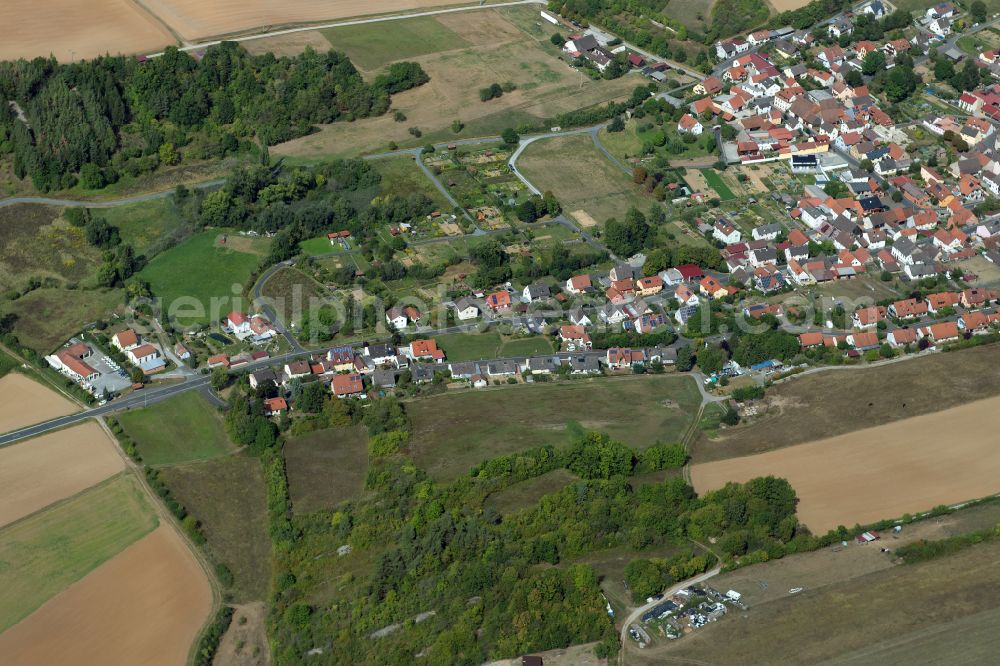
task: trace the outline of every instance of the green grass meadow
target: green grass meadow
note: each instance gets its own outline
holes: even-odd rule
[[[232,448],[221,419],[214,409],[198,392],[190,391],[140,410],[133,410],[122,413],[118,418],[126,433],[132,437],[144,462],[150,465],[166,465],[212,458],[229,452]]]
[[[404,20],[357,25],[341,28],[329,28],[321,31],[334,49],[345,52],[357,66],[367,70],[377,69],[392,62],[453,49],[468,47],[470,43],[432,17],[417,17]]]
[[[732,191],[725,183],[717,172],[711,169],[700,169],[709,185],[718,193],[721,201],[728,201],[736,198],[736,196]]]
[[[218,312],[220,317],[230,312],[232,299],[242,300],[239,296],[243,286],[260,262],[258,254],[217,246],[216,241],[218,231],[206,231],[156,257],[141,271],[140,276],[151,284],[154,295],[162,299],[165,312],[170,312],[171,304],[186,303],[191,299],[202,307],[186,308],[177,311],[177,317],[182,324],[205,323],[211,321],[211,299],[224,299]]]
[[[4,631],[32,613],[48,600],[153,530],[158,524],[158,519],[135,478],[124,473],[78,495],[31,515],[0,530],[0,590],[0,631]]]
[[[441,335],[434,338],[440,348],[444,350],[448,360],[452,362],[460,362],[474,360],[497,358],[497,352],[501,345],[501,338],[495,331],[481,334],[465,333],[460,332]]]
[[[673,375],[642,375],[607,378],[582,379],[451,393],[416,400],[406,405],[413,424],[410,453],[416,464],[438,480],[452,479],[468,472],[475,464],[494,457],[545,444],[560,446],[567,443],[566,424],[578,421],[585,429],[605,432],[631,446],[642,449],[658,442],[677,442],[690,424],[702,400],[692,377]]]

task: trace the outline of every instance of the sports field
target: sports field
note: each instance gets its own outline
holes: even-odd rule
[[[620,170],[597,149],[589,136],[582,135],[537,141],[526,148],[517,163],[518,170],[541,191],[551,191],[567,211],[583,211],[601,225],[610,217],[622,218],[631,205],[647,211],[654,200],[643,196],[640,189],[629,176]]]
[[[695,465],[691,469],[691,479],[698,493],[720,487],[728,481],[744,482],[752,478],[771,474],[788,479],[800,500],[797,511],[800,520],[815,533],[824,533],[840,525],[869,524],[880,520],[929,510],[938,505],[950,505],[1000,492],[1000,450],[997,445],[994,417],[1000,407],[999,396],[932,413],[806,444],[746,457]]]
[[[162,299],[164,312],[174,314],[181,324],[206,323],[225,316],[236,304],[243,305],[240,295],[247,280],[260,262],[260,257],[252,252],[234,249],[233,245],[241,237],[227,238],[225,246],[220,244],[218,231],[206,231],[155,257],[140,273],[141,278],[149,281],[155,296]]]
[[[490,458],[545,444],[560,446],[568,442],[565,429],[568,422],[575,421],[587,429],[605,432],[633,447],[643,448],[658,442],[676,442],[690,423],[700,403],[700,395],[692,377],[668,375],[645,375],[577,380],[510,387],[502,386],[422,398],[406,404],[414,427],[410,453],[417,465],[437,479],[449,479],[468,472],[473,465]]]
[[[0,631],[5,630],[30,614],[51,598],[154,529],[159,522],[145,496],[132,476],[122,474],[98,486],[7,526],[0,530],[0,588],[5,591],[0,597]]]
[[[0,526],[6,525],[43,508],[54,502],[71,496],[102,481],[123,469],[124,463],[113,442],[98,424],[89,421],[81,425],[47,434],[0,449]],[[4,388],[0,379],[0,392]]]
[[[126,0],[89,0],[85,2],[75,2],[71,0],[54,0],[40,3],[29,0],[4,0],[0,5],[0,60],[55,56],[59,61],[66,62],[102,55],[156,50],[174,42],[169,32],[137,4]]]
[[[4,433],[79,411],[79,407],[61,394],[41,383],[16,372],[11,372],[0,378],[0,393],[4,398],[0,406],[0,433]]]
[[[201,460],[221,455],[232,449],[221,418],[201,394],[194,391],[189,391],[142,409],[123,412],[118,418],[126,433],[133,438],[144,463],[150,465],[162,465]]]
[[[21,666],[47,666],[53,664],[137,664],[178,665],[188,663],[189,650],[212,609],[212,592],[204,571],[172,526],[163,525],[98,567],[88,575],[48,601],[40,609],[0,636],[0,651],[6,663]]]

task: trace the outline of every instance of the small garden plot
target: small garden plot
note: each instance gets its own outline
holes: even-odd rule
[[[719,173],[712,169],[702,169],[700,170],[709,186],[717,192],[721,201],[728,201],[736,198],[736,196],[729,187],[723,180]]]

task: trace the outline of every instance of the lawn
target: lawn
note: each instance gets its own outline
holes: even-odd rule
[[[458,332],[436,336],[435,339],[439,347],[444,350],[448,361],[457,362],[496,358],[501,342],[499,335],[494,332],[490,332],[479,334]]]
[[[452,49],[466,48],[472,45],[434,17],[427,16],[395,21],[356,25],[348,27],[325,29],[321,32],[335,50],[345,52],[358,67],[367,70],[375,70],[395,61],[409,59]]]
[[[105,218],[109,224],[118,227],[123,241],[133,246],[137,254],[149,256],[163,249],[163,244],[165,240],[180,229],[183,223],[180,214],[171,196],[132,204],[94,211],[93,215]]]
[[[628,175],[617,168],[595,147],[590,137],[585,135],[537,141],[526,148],[518,162],[519,171],[541,191],[551,191],[562,204],[563,210],[578,219],[577,212],[583,211],[600,224],[612,217],[622,218],[632,204],[646,211],[654,200],[644,196]]]
[[[235,602],[240,603],[266,599],[270,575],[270,540],[267,533],[266,500],[262,469],[258,459],[242,454],[236,454],[203,462],[173,466],[163,470],[161,476],[175,497],[196,517],[207,540],[208,547],[215,559],[225,564],[233,574],[234,580],[232,591]]]
[[[291,438],[284,447],[290,496],[296,513],[305,513],[332,509],[342,502],[358,497],[364,488],[364,481],[368,467],[367,436],[366,429],[362,427],[321,430],[298,437]]]
[[[212,458],[233,450],[220,417],[201,394],[195,391],[189,391],[143,409],[123,412],[118,418],[127,434],[135,440],[137,448],[145,463],[153,466],[173,464]]]
[[[5,630],[27,616],[52,597],[154,529],[159,522],[136,480],[131,475],[119,475],[104,483],[8,526],[0,531],[0,587],[5,591],[0,597],[0,631]]]
[[[107,318],[115,309],[124,306],[124,291],[120,289],[88,289],[42,288],[30,292],[15,301],[3,306],[3,311],[14,313],[17,317],[13,331],[22,344],[41,352],[47,353],[58,347],[72,335],[78,332],[83,326],[100,318]]]
[[[565,428],[568,422],[578,422],[588,429],[602,431],[634,447],[645,448],[659,441],[667,442],[678,441],[700,405],[700,395],[692,377],[677,375],[644,375],[495,387],[477,391],[464,391],[415,400],[406,406],[413,423],[413,434],[410,452],[415,462],[437,479],[450,479],[465,473],[475,464],[490,458],[545,444],[561,445],[567,442]]]
[[[729,187],[725,183],[717,172],[712,169],[700,169],[709,185],[718,193],[721,201],[728,201],[734,199],[735,195]]]
[[[504,342],[501,348],[499,356],[504,357],[528,357],[552,353],[553,349],[551,343],[544,337],[536,336],[534,337],[515,339]]]
[[[154,258],[139,275],[151,284],[154,295],[162,300],[164,312],[173,316],[182,324],[204,323],[215,321],[224,316],[239,302],[243,287],[260,262],[260,258],[253,250],[253,245],[247,245],[246,251],[220,246],[217,241],[218,231],[206,231]],[[233,245],[245,239],[233,238]]]
[[[667,120],[662,127],[658,127],[647,118],[642,120],[629,120],[622,132],[609,132],[605,129],[600,130],[599,136],[602,143],[612,154],[624,163],[631,157],[636,157],[641,153],[644,143],[651,142],[657,130],[662,130],[668,141],[684,148],[681,152],[671,152],[665,147],[656,148],[656,154],[665,156],[668,160],[683,160],[707,156],[713,153],[716,147],[714,138],[710,132],[706,132],[691,143],[684,142],[683,137],[676,129],[676,123]]]

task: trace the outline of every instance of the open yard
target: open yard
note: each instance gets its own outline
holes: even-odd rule
[[[40,3],[29,0],[5,0],[0,6],[0,60],[53,56],[63,62],[94,57],[105,54],[148,52],[175,42],[167,30],[137,4],[124,0],[92,0],[85,3],[62,0]]]
[[[392,96],[392,107],[406,115],[406,122],[395,122],[393,111],[381,117],[323,126],[319,132],[273,147],[273,155],[312,159],[386,151],[390,142],[406,147],[478,136],[498,136],[504,128],[524,125],[548,128],[556,115],[625,97],[643,80],[631,74],[614,80],[591,81],[559,58],[559,49],[548,41],[555,27],[542,28],[537,6],[463,12],[434,17],[444,30],[433,28],[434,33],[458,35],[471,45],[456,49],[448,40],[408,47],[402,37],[411,19],[378,24],[378,29],[384,32],[378,43],[392,43],[395,50],[413,48],[438,51],[406,59],[418,62],[431,78],[426,85]],[[479,100],[478,90],[496,83],[511,82],[518,88],[486,103]],[[465,128],[456,135],[450,125],[456,119],[463,121]],[[416,138],[407,131],[413,126],[422,130],[422,137]],[[387,56],[378,52],[368,56],[381,63]]]
[[[692,450],[693,462],[698,463],[752,454],[848,433],[857,430],[962,405],[970,401],[1000,394],[1000,373],[995,372],[1000,359],[1000,348],[994,345],[953,352],[933,354],[880,367],[832,369],[802,377],[795,377],[769,389],[766,396],[767,414],[744,425],[722,431],[717,439],[700,438]]]
[[[51,664],[188,664],[189,650],[212,609],[212,592],[204,571],[172,526],[163,525],[100,566],[87,576],[50,600],[37,611],[0,636],[0,651],[6,663],[22,666],[47,666]]]
[[[285,444],[284,450],[290,495],[295,513],[330,510],[340,503],[357,497],[363,489],[368,466],[367,435],[364,427],[353,427],[322,430],[292,438]]]
[[[86,325],[101,317],[106,317],[117,309],[124,309],[124,289],[87,289],[41,288],[32,291],[5,306],[4,310],[17,316],[13,331],[22,344],[43,353],[49,353]]]
[[[588,135],[582,135],[537,141],[526,148],[518,162],[518,168],[523,175],[542,191],[552,191],[567,211],[583,211],[600,224],[612,217],[622,218],[630,205],[647,210],[653,200],[643,196],[638,186],[634,184],[629,176],[618,169],[596,148]],[[589,226],[584,220],[577,220],[585,226]]]
[[[174,496],[198,519],[213,556],[229,568],[234,578],[233,597],[238,603],[266,599],[270,575],[270,540],[267,532],[265,487],[259,460],[242,453],[202,462],[172,466],[162,471],[162,477]]]
[[[0,588],[5,591],[0,597],[0,631],[6,630],[30,614],[51,598],[155,528],[158,521],[146,497],[132,476],[120,475],[98,486],[0,529]]]
[[[77,412],[79,408],[76,404],[47,386],[16,372],[12,372],[0,378],[0,393],[4,398],[0,411],[0,432],[6,433],[24,427]]]
[[[488,332],[480,334],[459,332],[434,336],[438,346],[445,351],[447,358],[450,362],[461,362],[465,361],[496,358],[501,344],[500,336],[494,332]]]
[[[524,338],[512,339],[504,342],[501,347],[499,356],[504,357],[527,357],[548,354],[553,351],[551,343],[545,337],[538,336]]]
[[[140,410],[132,410],[122,413],[118,418],[126,433],[134,439],[137,449],[145,464],[156,466],[207,459],[221,455],[233,449],[226,432],[220,416],[201,394],[195,391],[190,391]]]
[[[800,500],[797,510],[800,520],[814,532],[822,534],[840,525],[869,524],[880,520],[929,510],[937,505],[950,505],[1000,492],[1000,459],[993,416],[1000,407],[1000,396],[936,412],[801,445],[746,457],[695,465],[690,469],[693,486],[700,492],[720,487],[729,481],[744,482],[752,478],[771,474],[788,479]]]
[[[683,376],[645,375],[610,378],[600,378],[511,387],[503,386],[424,398],[408,403],[407,410],[413,422],[413,434],[410,452],[416,464],[438,479],[449,479],[465,473],[474,465],[486,459],[545,444],[561,445],[567,442],[564,430],[568,422],[577,421],[587,429],[603,431],[633,447],[644,448],[659,441],[668,442],[677,441],[700,405],[700,396],[692,378]]]
[[[172,313],[181,324],[204,323],[223,317],[240,301],[243,286],[261,260],[255,253],[233,249],[228,239],[225,247],[218,242],[219,232],[206,231],[157,256],[141,271],[140,276],[151,284],[154,295],[162,300],[164,313]]]
[[[1000,543],[981,544],[959,553],[918,564],[890,566],[890,556],[878,552],[876,545],[857,546],[793,556],[724,575],[711,582],[717,589],[759,593],[761,583],[774,592],[773,600],[757,603],[751,600],[749,611],[733,612],[710,628],[641,652],[629,646],[626,663],[639,665],[708,664],[750,663],[768,665],[801,663],[849,666],[874,663],[923,665],[992,663],[1000,646],[998,596],[1000,592],[1000,575],[995,564],[1000,554]],[[844,568],[858,556],[882,562],[862,575],[853,575]],[[829,570],[834,569],[846,580],[829,582]],[[797,595],[786,594],[792,585],[806,588]],[[786,569],[795,569],[797,576],[781,575]],[[732,578],[740,575],[742,583]]]
[[[43,508],[56,501],[69,497],[98,483],[122,470],[124,463],[113,442],[97,423],[88,422],[71,428],[47,434],[0,449],[0,526],[6,525]],[[0,392],[4,389],[0,380]]]

